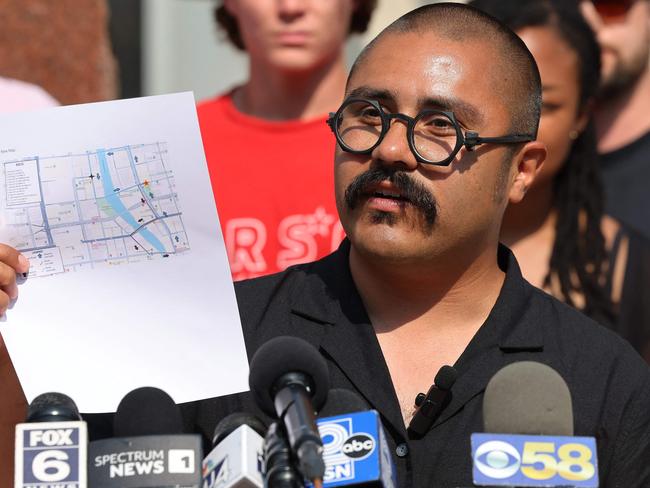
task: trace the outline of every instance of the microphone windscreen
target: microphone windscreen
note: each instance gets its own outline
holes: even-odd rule
[[[500,370],[490,380],[485,391],[483,405],[484,427],[485,432],[519,434],[573,436],[573,415],[571,395],[566,383],[556,371],[545,364],[531,361],[514,362]]]
[[[318,411],[326,400],[329,387],[329,373],[326,361],[314,347],[303,339],[289,336],[281,336],[270,340],[261,346],[254,355],[250,363],[249,386],[257,404],[269,415],[275,416],[274,402],[272,389],[275,382],[285,374],[298,372],[307,375],[312,381],[311,387],[312,405]]]
[[[434,379],[434,384],[441,390],[450,390],[457,378],[458,374],[456,369],[451,366],[445,365],[440,368]]]
[[[68,421],[77,421],[82,419],[75,403],[71,398],[64,394],[56,392],[48,392],[37,396],[28,407],[26,422],[45,422]]]
[[[242,425],[247,425],[256,432],[263,438],[266,434],[268,427],[259,418],[251,414],[239,412],[228,415],[219,421],[215,428],[212,442],[212,446],[215,447],[226,437]]]
[[[141,387],[130,392],[121,400],[114,418],[113,431],[115,437],[125,437],[155,435],[171,435],[183,433],[183,424],[180,410],[171,397],[164,391],[153,387]]]
[[[364,411],[370,408],[366,401],[361,396],[350,390],[339,388],[335,388],[328,391],[327,399],[320,411],[318,417],[320,418],[331,417],[356,412]]]

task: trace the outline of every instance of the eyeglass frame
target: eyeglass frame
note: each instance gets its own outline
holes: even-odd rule
[[[534,137],[529,134],[511,134],[494,137],[481,137],[477,131],[467,131],[463,133],[453,112],[433,109],[427,109],[423,110],[413,117],[398,112],[392,113],[384,111],[379,101],[370,99],[353,97],[345,100],[336,112],[330,112],[326,122],[334,134],[337,142],[344,151],[355,154],[370,154],[381,142],[392,126],[391,119],[397,119],[407,123],[407,139],[411,152],[419,163],[437,166],[449,166],[463,146],[469,151],[473,151],[476,146],[487,143],[502,144],[514,144],[533,141]],[[349,105],[356,102],[363,102],[369,104],[379,111],[382,122],[382,129],[375,144],[364,150],[354,150],[344,143],[337,130],[336,125],[341,116],[343,110]],[[430,114],[441,114],[445,116],[453,123],[456,133],[456,145],[447,158],[439,162],[431,162],[420,155],[415,146],[414,137],[414,129],[417,122],[423,117]]]

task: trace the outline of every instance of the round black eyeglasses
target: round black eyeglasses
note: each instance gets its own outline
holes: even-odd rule
[[[392,119],[398,119],[407,123],[407,138],[410,149],[419,163],[443,166],[448,166],[463,146],[472,151],[475,146],[486,143],[505,144],[513,144],[531,141],[535,138],[529,134],[516,134],[497,137],[480,137],[477,132],[461,130],[453,112],[437,110],[423,110],[414,118],[401,113],[386,113],[378,101],[359,98],[352,98],[345,101],[336,113],[330,113],[327,123],[335,135],[338,143],[344,151],[357,154],[369,154],[379,145],[390,128]]]

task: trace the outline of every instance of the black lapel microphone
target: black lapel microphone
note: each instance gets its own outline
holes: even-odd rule
[[[439,370],[434,379],[434,383],[429,389],[427,393],[419,393],[415,400],[416,412],[408,426],[408,432],[417,437],[422,437],[431,427],[451,399],[451,389],[457,378],[458,374],[454,367],[446,365]]]

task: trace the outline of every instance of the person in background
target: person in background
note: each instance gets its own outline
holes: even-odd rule
[[[44,108],[60,105],[52,96],[39,86],[22,81],[3,77],[0,77],[0,113],[6,113]]]
[[[501,240],[511,248],[517,257],[527,280],[573,306],[622,335],[650,362],[650,243],[642,236],[604,213],[601,178],[593,124],[590,120],[600,73],[600,52],[596,41],[576,5],[562,0],[475,0],[471,4],[502,21],[522,38],[537,62],[542,82],[542,110],[538,139],[547,145],[548,155],[540,174],[522,201],[507,208],[501,232]]]
[[[595,32],[602,51],[602,77],[595,118],[606,199],[606,210],[610,215],[631,226],[650,238],[650,206],[648,199],[650,192],[650,0],[581,0],[580,5],[584,16]]]
[[[269,0],[225,0],[216,9],[216,19],[234,45],[248,54],[249,78],[240,86],[198,105],[198,116],[221,225],[228,253],[233,278],[237,280],[277,272],[291,265],[317,259],[337,248],[343,236],[333,197],[333,176],[330,159],[335,147],[326,124],[327,113],[336,108],[342,99],[347,72],[344,57],[344,43],[351,33],[365,31],[377,0],[307,0],[298,2]]]

